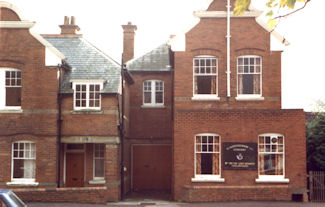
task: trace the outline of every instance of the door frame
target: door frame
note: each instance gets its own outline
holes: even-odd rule
[[[130,188],[132,192],[133,190],[133,150],[134,146],[170,146],[172,149],[172,144],[169,144],[165,143],[163,144],[131,144],[131,160],[130,158],[131,162],[131,184]],[[173,156],[171,156],[172,160],[171,161],[173,160]],[[171,148],[171,152],[173,152],[172,150]],[[172,171],[172,167],[173,167],[172,165],[171,169]]]
[[[84,170],[83,168],[84,174],[84,182],[86,179],[86,152],[85,154],[86,150],[86,147],[87,145],[83,143],[65,143],[64,146],[64,164],[63,169],[64,167],[63,172],[64,170],[63,175],[63,183],[65,186],[66,182],[66,159],[67,153],[76,153],[83,154],[84,156]],[[69,144],[79,144],[83,145],[83,149],[67,149],[67,145]]]

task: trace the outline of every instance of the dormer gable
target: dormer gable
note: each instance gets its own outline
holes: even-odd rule
[[[207,10],[208,11],[227,11],[227,0],[213,0],[209,6]],[[235,0],[230,0],[231,10],[231,12],[234,8],[235,4]]]
[[[0,21],[21,21],[21,20],[17,14],[18,13],[16,13],[12,10],[11,9],[2,7],[1,9],[0,7]]]

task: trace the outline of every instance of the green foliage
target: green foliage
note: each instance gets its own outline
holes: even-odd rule
[[[235,4],[234,13],[236,15],[243,15],[245,11],[249,8],[251,1],[252,0],[236,0]]]
[[[265,13],[268,19],[268,24],[270,28],[272,28],[276,26],[278,22],[278,20],[277,22],[279,16],[276,16],[274,11],[278,11],[281,9],[287,9],[294,10],[297,1],[298,2],[307,2],[311,0],[267,0],[266,5],[267,9],[269,10]],[[234,13],[236,15],[243,15],[245,11],[247,11],[250,5],[251,1],[252,0],[236,0],[235,4]]]
[[[316,171],[321,170],[321,171],[325,170],[325,114],[323,113],[319,113],[314,120],[306,124],[307,150],[307,171],[312,170]]]

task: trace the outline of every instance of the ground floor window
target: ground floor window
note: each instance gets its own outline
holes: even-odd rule
[[[259,163],[259,176],[283,176],[284,178],[284,136],[279,134],[264,134],[259,136],[259,147],[258,151]]]
[[[105,144],[94,144],[94,179],[104,179],[105,175],[104,160],[105,148]]]
[[[220,136],[215,134],[199,134],[195,136],[195,178],[207,178],[220,177]]]
[[[20,180],[33,181],[35,180],[36,158],[36,147],[35,143],[26,141],[17,141],[19,142],[14,142],[12,145],[12,180]]]

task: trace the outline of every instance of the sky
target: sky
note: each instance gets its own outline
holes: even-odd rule
[[[137,26],[135,41],[135,56],[138,57],[166,42],[172,34],[178,34],[187,29],[193,20],[193,11],[202,10],[206,5],[207,0],[50,0],[6,0],[18,8],[26,19],[37,23],[34,29],[41,34],[56,34],[60,33],[59,25],[63,24],[64,16],[76,16],[76,22],[81,29],[79,33],[98,48],[117,61],[121,61],[123,37],[123,31],[121,25],[131,22]],[[293,108],[302,108],[308,111],[315,110],[315,101],[320,100],[325,101],[325,66],[324,62],[325,34],[325,28],[322,21],[325,17],[322,15],[325,7],[325,0],[311,0],[304,9],[282,20],[275,30],[289,41],[290,45],[285,47],[282,56],[282,108],[288,109]],[[260,10],[265,10],[265,0],[252,0],[252,6]]]

